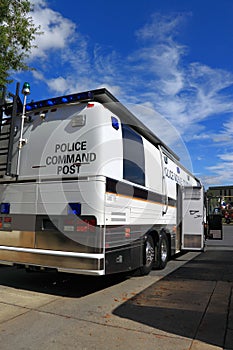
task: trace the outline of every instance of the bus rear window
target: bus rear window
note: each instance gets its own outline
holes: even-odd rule
[[[123,148],[123,177],[124,179],[140,185],[145,186],[145,163],[144,150],[142,138],[139,134],[129,127],[128,125],[122,124]]]

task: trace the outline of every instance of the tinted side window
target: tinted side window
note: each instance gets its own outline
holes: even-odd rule
[[[139,134],[129,127],[128,125],[122,124],[123,148],[123,178],[134,183],[145,186],[145,165],[144,150],[142,138]]]

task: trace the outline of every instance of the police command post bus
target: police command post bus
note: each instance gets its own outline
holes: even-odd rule
[[[204,219],[203,188],[199,180],[180,164],[177,156],[150,130],[125,107],[107,89],[101,89],[33,102],[26,104],[26,95],[30,93],[27,83],[24,87],[24,104],[19,109],[19,96],[14,94],[13,108],[6,103],[3,107],[8,117],[2,117],[0,144],[0,263],[25,267],[33,270],[50,268],[65,272],[82,274],[101,275],[122,272],[136,271],[141,274],[148,274],[153,267],[161,269],[165,267],[169,257],[183,250],[202,250],[204,245]]]

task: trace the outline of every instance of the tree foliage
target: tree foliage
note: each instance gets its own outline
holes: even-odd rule
[[[27,70],[32,69],[27,65],[26,60],[33,46],[33,42],[37,34],[39,34],[39,28],[34,25],[32,18],[30,15],[30,11],[32,11],[32,6],[29,0],[0,0],[0,85],[4,86],[11,81],[9,79],[11,71]]]

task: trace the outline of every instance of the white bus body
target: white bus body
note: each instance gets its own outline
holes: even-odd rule
[[[204,243],[204,220],[203,189],[199,181],[180,164],[175,154],[105,89],[100,89],[88,92],[55,98],[28,104],[23,133],[25,144],[19,149],[19,140],[21,116],[9,118],[2,127],[0,139],[0,263],[14,265],[21,265],[31,268],[54,268],[60,271],[84,274],[102,275],[112,273],[137,270],[142,274],[148,274],[152,267],[164,268],[169,257],[183,249],[202,250]],[[8,153],[3,151],[8,148]]]

